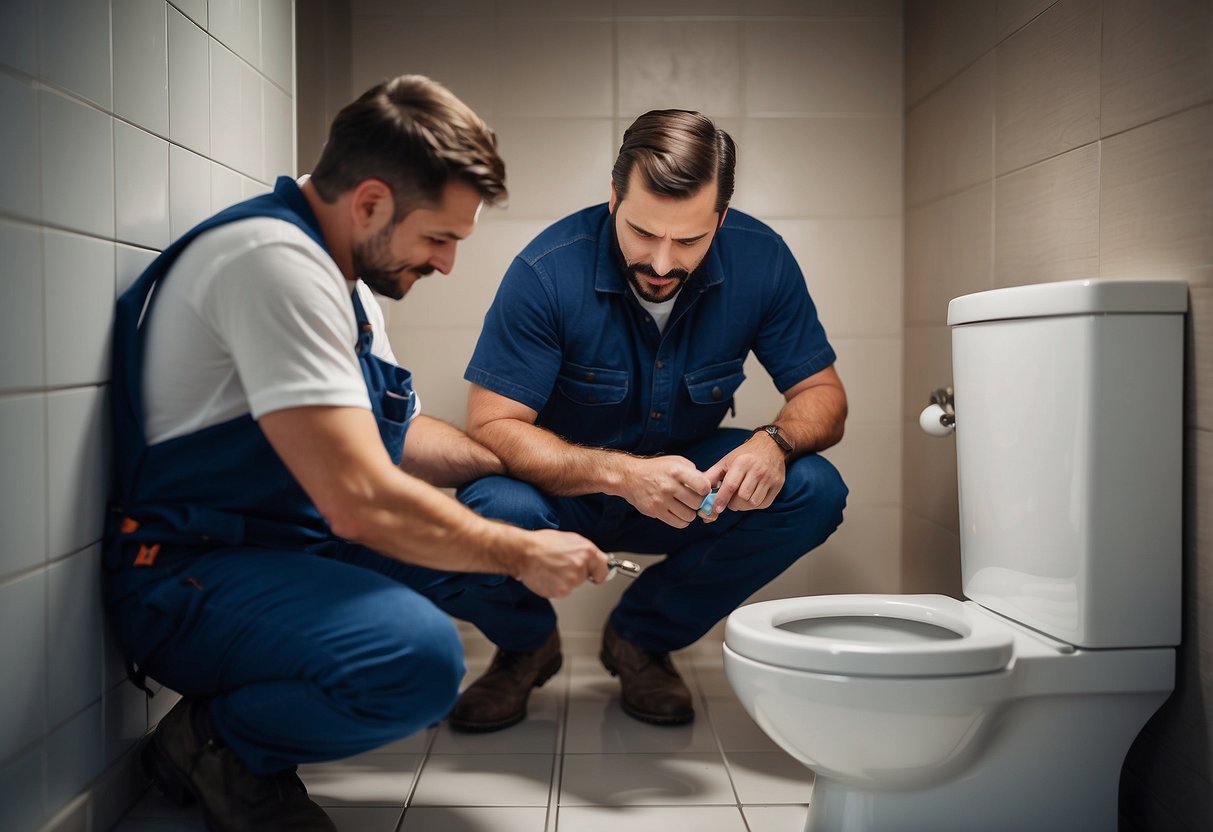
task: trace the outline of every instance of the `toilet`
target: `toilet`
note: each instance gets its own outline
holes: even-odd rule
[[[953,299],[947,312],[952,338],[954,400],[930,406],[922,422],[940,421],[957,443],[963,600],[941,595],[838,595],[779,599],[742,606],[727,619],[724,652],[725,673],[745,709],[772,740],[815,773],[806,831],[889,832],[1116,830],[1120,767],[1135,736],[1173,690],[1180,617],[1183,332],[1188,290],[1185,282],[1093,279],[991,290]]]

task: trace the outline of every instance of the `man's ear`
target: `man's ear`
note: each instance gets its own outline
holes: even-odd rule
[[[610,195],[608,207],[609,213],[613,214],[618,202],[618,198],[613,180],[610,185]]]
[[[379,179],[369,178],[358,183],[352,191],[350,203],[354,227],[360,230],[378,230],[391,220],[394,208],[394,201],[391,189],[386,183]]]
[[[724,210],[720,215],[717,228],[719,230],[720,226],[721,228],[727,215],[729,209],[727,205]]]

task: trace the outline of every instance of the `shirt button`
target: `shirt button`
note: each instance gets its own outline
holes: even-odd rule
[[[662,415],[660,411],[651,411],[650,418],[655,421],[659,421]]]
[[[663,361],[661,360],[657,360],[656,363],[656,368],[659,369],[663,369],[665,365]]]
[[[584,376],[584,380],[588,382],[594,382],[596,379],[596,374],[593,372],[587,372]]]
[[[711,396],[714,401],[720,401],[723,395],[720,386],[712,387]]]

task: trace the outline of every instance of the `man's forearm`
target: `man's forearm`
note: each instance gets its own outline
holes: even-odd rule
[[[847,411],[846,397],[842,388],[829,385],[821,385],[804,390],[787,401],[776,417],[775,421],[792,442],[796,456],[824,450],[838,443],[842,439]]]
[[[531,483],[547,493],[558,496],[576,496],[598,493],[620,496],[633,457],[625,452],[581,446],[567,442],[546,429],[514,419],[497,419],[475,428],[475,437],[498,455],[508,475]]]
[[[422,414],[417,416],[407,431],[401,468],[408,473],[438,487],[456,487],[483,476],[503,473],[504,469],[496,454],[454,426]]]

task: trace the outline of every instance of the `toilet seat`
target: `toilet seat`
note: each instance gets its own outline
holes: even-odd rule
[[[755,603],[737,609],[728,618],[725,641],[729,649],[752,660],[792,669],[854,676],[925,677],[968,675],[994,672],[1005,668],[1013,655],[1013,631],[975,604],[940,595],[835,595],[780,599]]]

